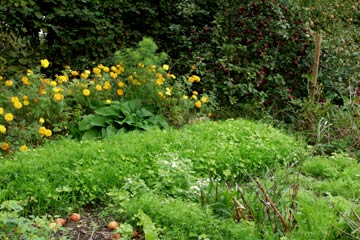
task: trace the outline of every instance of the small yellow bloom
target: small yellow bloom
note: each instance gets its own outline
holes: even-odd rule
[[[90,90],[88,89],[84,89],[83,92],[84,97],[85,96],[89,96],[90,94]]]
[[[5,113],[4,119],[8,122],[14,121],[13,120],[14,118],[13,114],[9,113],[7,113],[6,115]]]
[[[95,88],[97,91],[101,91],[102,90],[102,86],[98,84],[98,85],[95,86]]]
[[[13,106],[17,109],[21,109],[23,105],[22,104],[21,102],[17,101],[13,103]]]
[[[117,72],[117,68],[115,66],[111,66],[110,70],[111,68],[111,71],[116,72]]]
[[[1,149],[5,151],[9,149],[9,144],[7,143],[2,143],[1,145]]]
[[[24,95],[23,98],[23,100],[28,100],[29,99],[27,95]]]
[[[11,97],[11,102],[14,103],[19,101],[19,98],[17,97]]]
[[[114,72],[110,72],[110,77],[113,77],[111,78],[116,79],[118,75],[118,74]]]
[[[3,79],[3,76],[0,75],[0,81],[4,80]]]
[[[106,90],[110,90],[111,88],[111,83],[108,81],[104,82],[104,84],[103,89]]]
[[[191,68],[192,70],[196,70],[196,65],[192,65]]]
[[[196,95],[192,95],[192,97],[191,98],[195,100],[199,99],[198,98]]]
[[[93,69],[93,73],[97,75],[100,75],[101,73],[101,69],[96,67],[94,68]]]
[[[62,84],[63,82],[67,82],[68,80],[68,76],[64,76],[62,75],[58,77],[58,81],[57,82],[58,84]]]
[[[5,134],[7,129],[6,128],[4,125],[0,125],[0,133]]]
[[[90,75],[91,74],[90,70],[85,70],[84,73],[88,75]]]
[[[47,68],[49,65],[50,64],[48,60],[46,59],[44,59],[39,62],[41,62],[41,66],[44,68]]]
[[[169,65],[165,64],[163,64],[162,68],[166,71],[170,70],[169,69]]]
[[[28,100],[24,100],[23,103],[24,106],[28,106],[29,105],[29,101]]]
[[[188,80],[190,83],[196,82],[200,82],[200,80],[201,80],[199,76],[195,75],[193,75],[189,77]]]
[[[52,135],[52,131],[50,129],[46,129],[45,133],[43,134],[47,137],[53,136]]]
[[[197,96],[198,94],[198,92],[197,91],[193,91],[192,94]]]
[[[174,74],[168,73],[167,76],[173,79],[176,79],[176,76]]]
[[[42,117],[39,118],[39,123],[43,124],[45,121],[46,120]]]
[[[85,73],[87,72],[82,72],[84,73],[81,73],[80,77],[84,79],[87,79],[89,75],[90,74]]]
[[[97,67],[100,69],[103,69],[104,68],[103,64],[99,64]]]
[[[208,97],[206,96],[202,96],[200,100],[202,101],[200,102],[206,103],[210,102],[209,101]]]
[[[57,82],[55,81],[51,81],[50,84],[50,86],[54,87],[57,86]]]
[[[200,109],[202,105],[201,101],[196,101],[194,104],[195,107],[199,109]]]
[[[33,71],[29,69],[27,69],[27,75],[29,75],[33,74]],[[1,80],[1,79],[0,78],[0,80]]]
[[[118,87],[123,88],[125,85],[125,83],[121,81],[118,83]]]
[[[55,93],[53,97],[53,100],[57,102],[63,100],[64,99],[64,95],[63,95],[60,93]]]
[[[72,71],[71,74],[74,78],[75,77],[79,75],[78,71]]]
[[[111,104],[112,101],[110,99],[106,99],[105,102],[107,104]]]
[[[110,71],[109,67],[104,67],[103,70],[104,72],[108,73]]]
[[[42,135],[45,135],[45,133],[47,129],[46,128],[42,126],[42,128],[41,126],[38,130],[38,133]]]
[[[169,88],[166,88],[166,90],[165,95],[170,96],[171,96],[171,88],[167,87]]]
[[[163,93],[164,92],[158,92],[158,95],[160,98],[164,98],[165,97]]]
[[[0,114],[1,116],[4,112],[4,111],[3,107],[0,107]]]
[[[9,87],[13,86],[13,81],[11,80],[7,80],[6,82],[5,80],[5,84],[8,88]]]
[[[117,95],[120,96],[122,96],[124,93],[123,89],[118,89],[117,91]]]
[[[182,98],[185,100],[189,99],[188,98],[187,94],[186,96],[185,94]]]
[[[70,65],[66,65],[65,64],[64,69],[69,70],[71,69]]]
[[[28,149],[29,148],[25,145],[22,145],[20,148],[21,151],[27,151]]]
[[[143,68],[144,68],[144,63],[138,63],[138,67]]]
[[[31,84],[29,79],[27,78],[29,77],[24,76],[23,78],[22,76],[22,81],[24,85],[30,85]]]

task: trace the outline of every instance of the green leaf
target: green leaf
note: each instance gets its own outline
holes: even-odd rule
[[[40,19],[43,17],[43,16],[44,15],[39,12],[35,12],[35,16]]]
[[[96,114],[104,116],[112,116],[117,117],[121,114],[119,112],[115,107],[111,106],[105,106],[107,107],[102,107],[96,110],[95,111]]]
[[[106,124],[107,118],[102,116],[94,115],[91,120],[90,125],[93,126],[105,127],[108,125]]]
[[[141,210],[140,209],[137,215],[143,227],[144,232],[145,236],[145,240],[159,240],[157,230],[154,223],[153,224],[152,219]]]
[[[95,128],[92,128],[88,130],[83,134],[82,139],[83,140],[91,140],[96,139],[100,137],[100,132],[99,130]]]
[[[92,119],[95,115],[90,114],[90,115],[85,116],[79,123],[79,129],[80,131],[84,131],[89,129],[92,128],[92,125],[90,124],[92,120]]]

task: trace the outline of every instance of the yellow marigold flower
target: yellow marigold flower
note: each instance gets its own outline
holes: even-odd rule
[[[201,80],[199,76],[195,75],[193,75],[189,77],[188,80],[190,83],[196,82],[200,82],[200,80]]]
[[[170,96],[171,96],[171,88],[167,87],[166,90],[165,95]]]
[[[74,78],[75,77],[79,75],[78,71],[72,71],[71,74]]]
[[[182,98],[185,100],[189,99],[188,98],[187,94],[186,96],[185,94]]]
[[[13,81],[11,80],[7,80],[6,82],[5,80],[5,84],[8,88],[9,87],[13,86]]]
[[[132,81],[132,84],[135,85],[141,85],[141,82],[140,84],[139,80],[136,79]]]
[[[33,74],[33,71],[29,69],[27,69],[27,75],[29,75]],[[1,80],[1,79],[0,78],[0,80]]]
[[[22,81],[24,85],[30,85],[31,84],[29,79],[27,78],[29,77],[24,76],[23,78],[22,76]]]
[[[3,79],[3,76],[0,75],[0,81],[4,80]]]
[[[122,96],[124,93],[123,89],[118,89],[117,91],[117,95],[120,96]]]
[[[9,144],[7,143],[2,143],[1,145],[1,149],[5,151],[9,149]]]
[[[63,89],[59,87],[55,87],[52,89],[54,93],[58,93],[63,91]]]
[[[13,121],[14,117],[13,114],[9,113],[7,113],[7,115],[6,113],[4,117],[5,121],[9,122]]]
[[[195,100],[199,99],[198,98],[196,95],[192,95],[192,97],[191,98]]]
[[[70,65],[66,65],[65,64],[64,69],[69,70],[71,69]]]
[[[27,95],[24,95],[23,98],[23,100],[28,100],[29,99]]]
[[[57,86],[57,82],[55,81],[51,81],[50,84],[50,86],[54,87]]]
[[[118,87],[123,88],[125,85],[125,83],[121,81],[119,82],[118,83]]]
[[[97,67],[100,69],[103,69],[104,68],[103,64],[99,64]]]
[[[84,73],[81,73],[80,77],[84,79],[87,79],[89,75],[87,73],[83,72]]]
[[[52,135],[52,131],[50,129],[46,129],[45,133],[43,134],[47,137],[53,136]]]
[[[101,91],[102,90],[102,86],[98,84],[95,86],[95,88],[97,91]]]
[[[0,107],[0,114],[1,116],[4,112],[4,111],[3,107]]]
[[[117,72],[118,69],[114,66],[111,66],[110,70],[111,68],[111,71],[116,72]]]
[[[84,73],[88,75],[90,75],[91,74],[90,70],[85,70]]]
[[[141,68],[144,68],[144,63],[138,63],[138,65],[137,66]]]
[[[165,97],[163,93],[164,92],[158,92],[158,95],[160,98],[164,98]]]
[[[116,75],[118,74],[114,72],[110,72],[110,77],[114,78],[115,79],[116,79],[118,75]]]
[[[21,151],[27,151],[28,149],[29,148],[25,145],[22,145],[20,148]]]
[[[67,82],[68,81],[68,77],[62,75],[58,77],[58,82],[57,80],[58,84],[62,84],[63,82]]]
[[[129,75],[128,78],[131,82],[133,80],[133,76],[131,75]]]
[[[23,105],[22,104],[21,102],[17,101],[18,102],[14,102],[13,105],[16,109],[21,109]]]
[[[42,126],[42,128],[41,126],[38,130],[38,133],[42,135],[45,135],[45,133],[47,129],[46,128]]]
[[[166,71],[170,70],[169,69],[169,65],[165,64],[163,64],[162,68]]]
[[[202,96],[200,100],[202,101],[200,102],[206,103],[210,102],[209,101],[208,97],[206,96]]]
[[[110,82],[106,81],[104,84],[103,89],[106,90],[110,90],[111,89],[111,85]]]
[[[173,79],[176,79],[176,76],[174,74],[168,73],[167,76]]]
[[[155,84],[155,85],[160,86],[164,84],[165,82],[165,78],[161,77],[162,78],[157,78]]]
[[[110,71],[109,67],[104,67],[103,70],[104,72],[108,73]]]
[[[0,133],[5,134],[7,129],[6,128],[4,125],[0,125]]]
[[[195,107],[199,109],[200,109],[202,105],[201,101],[196,101],[194,104]]]
[[[90,94],[90,90],[88,89],[84,89],[83,92],[84,97],[85,96],[89,96]]]
[[[55,93],[53,97],[53,100],[57,102],[63,100],[64,99],[64,95],[63,95],[60,93]]]
[[[105,102],[107,104],[111,104],[112,101],[110,99],[106,99]]]
[[[196,96],[198,95],[198,92],[197,91],[193,91],[192,94]]]
[[[19,101],[19,98],[17,97],[11,97],[11,102],[14,103]]]
[[[117,69],[118,68],[116,72],[118,74],[122,74],[120,73],[124,72],[124,67],[121,65],[117,65]]]
[[[45,121],[46,120],[42,117],[39,118],[39,123],[43,124]]]
[[[196,70],[197,66],[196,68],[196,65],[192,65],[191,68],[192,70]]]
[[[101,69],[96,67],[94,68],[93,69],[93,73],[97,75],[100,75],[101,73]]]
[[[29,101],[28,100],[24,100],[23,103],[24,106],[28,106],[29,105]]]
[[[41,66],[44,68],[47,68],[49,65],[50,64],[48,60],[46,59],[44,59],[39,62],[41,62]]]

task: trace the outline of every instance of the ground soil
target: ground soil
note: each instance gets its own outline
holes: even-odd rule
[[[57,232],[57,237],[66,237],[67,239],[78,240],[114,240],[114,232],[107,228],[108,221],[102,218],[100,218],[96,212],[91,210],[87,210],[81,213],[81,217],[80,221],[76,222],[71,222],[68,216],[66,219],[66,223],[61,230]],[[144,240],[144,236],[140,233],[138,236],[133,238],[135,240]]]

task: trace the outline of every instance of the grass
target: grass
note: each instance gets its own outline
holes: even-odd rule
[[[353,230],[348,221],[355,218],[351,210],[359,211],[359,186],[358,179],[359,165],[354,159],[340,154],[329,157],[321,156],[313,157],[308,153],[304,143],[268,125],[239,119],[216,122],[200,122],[180,129],[152,130],[145,132],[136,131],[117,135],[100,141],[84,141],[78,142],[68,139],[51,142],[37,149],[17,153],[11,158],[1,160],[0,171],[0,202],[5,205],[14,200],[21,205],[21,209],[16,211],[15,219],[31,216],[66,215],[73,211],[81,211],[85,208],[91,207],[103,212],[103,216],[112,216],[117,220],[141,229],[148,235],[157,236],[161,239],[243,239],[278,239],[282,237],[286,239],[344,239]],[[10,212],[1,206],[0,213],[0,229],[8,229],[8,224],[1,217]],[[276,215],[269,204],[272,201],[280,213]],[[243,215],[239,214],[239,205],[244,205]],[[270,198],[266,201],[265,192]],[[241,204],[235,206],[235,200]]]

